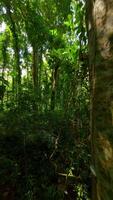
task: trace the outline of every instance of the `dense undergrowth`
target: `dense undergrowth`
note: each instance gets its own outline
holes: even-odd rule
[[[4,199],[4,195],[9,200],[38,200],[69,200],[88,200],[90,196],[90,174],[89,169],[90,155],[89,150],[90,152],[88,137],[88,133],[84,132],[84,127],[78,130],[77,125],[77,120],[73,120],[68,116],[61,113],[55,112],[51,112],[40,114],[36,112],[29,112],[27,111],[22,113],[15,110],[5,112],[0,113],[0,199]]]

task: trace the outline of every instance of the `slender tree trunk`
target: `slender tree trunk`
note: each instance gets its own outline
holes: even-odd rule
[[[4,98],[5,88],[4,82],[5,70],[7,62],[7,48],[6,41],[4,41],[2,48],[2,53],[3,61],[2,74],[2,83],[1,90],[2,88],[1,93],[1,98],[2,96],[1,101],[1,109],[3,109],[4,101],[3,102]]]
[[[29,80],[30,82],[29,78],[30,79],[29,66],[29,57],[28,48],[26,44],[25,49],[24,55],[25,59],[24,57],[26,69],[27,75],[26,74],[27,84],[27,90],[29,87]]]
[[[7,13],[10,21],[10,25],[13,37],[13,41],[14,45],[13,43],[15,55],[15,61],[16,77],[16,81],[15,79],[17,90],[17,95],[19,94],[21,85],[21,76],[20,61],[20,55],[19,50],[20,52],[19,47],[18,35],[17,33],[16,24],[13,19],[11,11],[10,3],[7,3],[6,6]]]
[[[41,78],[41,67],[42,57],[42,53],[37,47],[36,48],[34,44],[33,49],[33,54],[32,63],[33,61],[32,68],[32,72],[33,82],[33,86],[37,91],[37,95],[39,93]]]
[[[49,95],[49,91],[48,78],[48,73],[46,68],[45,70],[45,85],[44,92],[41,94],[43,94],[42,98],[44,99],[44,111],[47,112],[45,111],[49,110],[49,102],[50,98]]]
[[[37,67],[38,63],[38,55],[37,50],[34,46],[33,49],[33,58],[32,71],[33,82],[33,86],[36,93],[36,89],[38,89],[38,65]],[[37,90],[37,92],[38,92],[38,91]]]
[[[113,0],[87,0],[87,22],[89,42],[89,58],[90,66],[91,88],[91,123],[92,145],[92,150],[93,172],[95,176],[95,186],[93,186],[94,190],[92,200],[113,200]]]
[[[33,51],[32,64],[32,78],[33,82],[34,96],[33,110],[38,110],[39,108],[39,103],[38,99],[39,91],[39,86],[38,82],[40,81],[38,81],[39,75],[39,68],[38,55],[38,51],[36,47],[35,48],[35,44],[33,47]]]
[[[39,90],[39,95],[38,93],[40,104],[39,109],[41,112],[43,108],[43,104],[41,103],[42,101],[42,90],[41,86],[42,82],[42,47],[39,52],[39,76],[38,80],[39,78],[38,82]]]
[[[55,108],[55,102],[56,90],[57,82],[58,70],[58,66],[59,68],[58,64],[57,67],[56,65],[52,72],[52,86],[51,99],[51,110],[54,110]]]

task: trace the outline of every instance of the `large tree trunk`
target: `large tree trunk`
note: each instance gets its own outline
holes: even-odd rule
[[[92,143],[92,149],[93,171],[96,176],[96,183],[95,187],[96,191],[96,196],[93,191],[93,198],[91,199],[98,200],[113,200],[113,0],[87,0],[87,19],[89,43],[89,52],[90,56],[89,57],[90,66],[91,88],[91,121]]]

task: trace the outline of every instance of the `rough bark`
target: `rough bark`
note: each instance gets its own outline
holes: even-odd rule
[[[113,0],[87,0],[87,22],[89,42],[89,60],[90,66],[91,88],[91,121],[92,143],[92,158],[95,172],[96,176],[96,197],[93,191],[93,195],[92,199],[97,200],[113,200]]]

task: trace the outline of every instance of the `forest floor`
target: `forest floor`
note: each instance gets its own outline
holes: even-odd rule
[[[88,135],[83,133],[87,130],[78,130],[77,125],[77,121],[65,116],[60,113],[53,113],[49,112],[47,113],[39,114],[35,112],[25,112],[9,111],[7,112],[1,112],[0,117],[0,199],[7,200],[50,200],[89,200],[91,192],[91,177],[89,169],[90,157],[90,147],[88,137]]]

